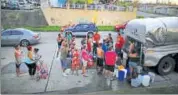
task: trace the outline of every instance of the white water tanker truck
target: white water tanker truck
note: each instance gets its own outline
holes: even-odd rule
[[[155,18],[135,19],[128,22],[124,31],[125,31],[126,44],[125,45],[123,48],[123,62],[129,63],[128,62],[128,58],[129,45],[130,41],[134,42],[135,47],[139,52],[139,59],[138,63],[144,67],[156,67],[157,72],[161,75],[166,75],[170,73],[175,70],[176,71],[178,71],[178,17],[163,17],[161,18]]]

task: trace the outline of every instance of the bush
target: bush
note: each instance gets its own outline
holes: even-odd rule
[[[44,26],[34,27],[28,26],[18,27],[14,27],[4,26],[4,29],[12,28],[10,29],[17,28],[25,28],[33,31],[46,32],[56,32],[60,30],[62,28],[59,26]],[[98,31],[114,31],[114,26],[96,26],[98,27]]]

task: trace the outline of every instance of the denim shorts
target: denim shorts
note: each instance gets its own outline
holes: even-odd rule
[[[61,59],[61,65],[63,69],[66,69],[67,67],[67,63],[66,59]]]
[[[137,68],[137,63],[135,62],[129,62],[129,69],[131,67],[135,69]]]

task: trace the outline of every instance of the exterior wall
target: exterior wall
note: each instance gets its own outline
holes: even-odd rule
[[[48,24],[51,25],[57,25],[62,26],[71,23],[75,24],[81,22],[96,22],[96,25],[114,25],[122,23],[132,19],[135,19],[136,17],[136,10],[135,10],[132,12],[124,11],[126,12],[122,12],[106,11],[102,11],[86,10],[79,10],[67,9],[51,8],[45,8],[47,9],[43,9],[43,13],[45,17]]]
[[[41,10],[41,9],[37,10],[1,10],[1,22],[2,26],[15,26],[13,27],[19,26],[17,27],[22,26],[44,26],[48,25],[42,11]]]

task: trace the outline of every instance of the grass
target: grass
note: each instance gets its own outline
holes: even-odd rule
[[[12,28],[10,29],[15,28],[24,28],[34,31],[47,32],[57,32],[62,28],[59,26],[42,26],[36,27],[28,26],[14,27],[5,26],[4,29],[7,29]],[[114,31],[114,26],[96,26],[98,27],[98,31]]]

